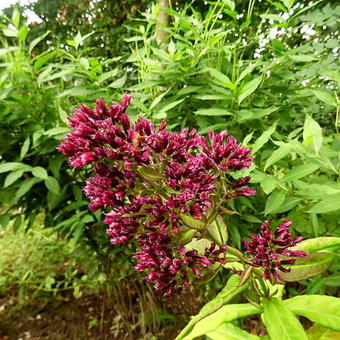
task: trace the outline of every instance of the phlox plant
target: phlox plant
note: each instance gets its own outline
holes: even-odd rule
[[[220,269],[227,268],[232,274],[226,286],[218,296],[207,304],[179,335],[177,339],[192,339],[206,334],[212,339],[222,339],[218,334],[238,333],[252,340],[253,336],[229,323],[236,318],[263,313],[263,320],[271,339],[308,339],[305,331],[293,313],[307,317],[323,326],[340,331],[339,324],[331,317],[306,314],[304,306],[309,305],[311,311],[319,304],[325,304],[325,314],[335,314],[339,318],[340,303],[337,298],[308,295],[302,300],[297,297],[282,301],[282,288],[286,282],[297,281],[319,274],[329,267],[336,256],[331,250],[339,244],[339,238],[324,238],[302,241],[302,237],[293,237],[289,229],[292,221],[283,221],[276,230],[270,229],[268,220],[263,223],[259,234],[251,234],[251,239],[243,241],[244,249],[237,249],[227,244],[227,228],[223,216],[236,213],[227,208],[227,202],[237,196],[255,196],[256,190],[248,186],[250,177],[240,177],[234,174],[252,165],[251,149],[242,147],[226,130],[219,133],[208,132],[208,137],[199,135],[196,130],[183,129],[179,132],[167,131],[165,120],[157,127],[150,121],[140,117],[133,125],[126,112],[131,97],[126,95],[121,102],[106,106],[102,100],[97,100],[95,110],[83,105],[69,118],[72,130],[57,148],[66,155],[72,167],[91,167],[93,176],[87,179],[84,191],[90,201],[89,210],[94,211],[102,208],[105,212],[104,220],[112,245],[135,242],[139,250],[134,254],[135,270],[146,272],[146,279],[153,284],[155,289],[168,296],[181,289],[187,289],[196,280],[205,282],[213,278]],[[235,296],[242,293],[250,303],[231,305],[226,304]],[[287,318],[287,323],[274,326],[277,322],[275,310]]]

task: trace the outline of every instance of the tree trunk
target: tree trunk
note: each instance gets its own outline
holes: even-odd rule
[[[168,33],[166,31],[167,26],[168,28],[169,20],[169,16],[166,11],[169,7],[169,1],[171,0],[159,0],[159,9],[157,17],[156,34],[155,38],[158,44],[162,49],[166,50],[167,48],[168,41],[167,40]]]

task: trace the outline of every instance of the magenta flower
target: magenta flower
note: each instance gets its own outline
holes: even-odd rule
[[[231,172],[250,167],[253,158],[250,154],[251,150],[240,146],[234,137],[229,136],[225,130],[217,134],[209,132],[209,139],[199,135],[196,130],[183,129],[179,132],[166,131],[166,121],[162,121],[158,129],[148,119],[140,118],[132,125],[126,112],[130,100],[130,96],[124,96],[121,103],[108,106],[101,100],[97,100],[95,110],[83,105],[74,111],[73,116],[69,119],[72,130],[60,144],[57,149],[66,155],[72,167],[92,167],[93,176],[87,180],[83,190],[91,202],[89,208],[93,211],[104,209],[106,213],[104,223],[108,225],[107,234],[111,237],[111,244],[121,244],[136,239],[141,250],[134,257],[138,263],[135,270],[148,272],[147,279],[155,284],[155,289],[164,290],[168,296],[177,286],[188,287],[189,273],[199,277],[205,268],[211,266],[216,262],[223,262],[219,255],[225,251],[225,247],[217,249],[215,245],[205,251],[204,255],[173,246],[178,243],[181,228],[186,227],[180,216],[188,215],[198,220],[206,220],[215,200],[224,200],[239,196],[252,196],[256,191],[246,186],[250,178],[246,177],[233,181]],[[219,190],[220,180],[227,177],[223,191]]]
[[[285,221],[279,226],[275,232],[272,232],[269,227],[269,221],[265,221],[261,227],[260,234],[251,234],[251,241],[244,241],[245,248],[247,254],[251,255],[252,266],[265,268],[264,274],[263,278],[274,282],[281,277],[277,270],[287,273],[292,270],[283,266],[286,265],[293,265],[297,259],[284,259],[284,257],[307,257],[306,253],[302,251],[295,251],[287,249],[288,248],[294,246],[302,240],[302,237],[292,238],[291,234],[288,230],[292,223],[292,221]]]
[[[216,246],[213,242],[210,248],[207,248],[201,257],[196,250],[187,251],[183,246],[178,248],[170,245],[171,241],[171,237],[167,234],[163,232],[152,232],[143,234],[136,236],[139,240],[138,244],[141,250],[134,255],[138,263],[134,268],[138,271],[148,270],[147,280],[154,283],[155,290],[164,290],[166,296],[171,295],[176,287],[188,288],[189,284],[189,269],[196,277],[200,277],[201,273],[208,267],[218,262],[224,264],[225,259],[218,256],[226,251],[226,245],[216,250]]]

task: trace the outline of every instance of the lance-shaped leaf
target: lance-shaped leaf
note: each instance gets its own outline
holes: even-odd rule
[[[340,298],[330,296],[314,295],[306,295],[302,296],[298,296],[284,301],[284,305],[291,311],[296,314],[307,318],[314,322],[319,324],[325,327],[330,328],[336,331],[340,331]]]
[[[308,340],[307,336],[302,326],[298,320],[294,315],[283,303],[283,302],[276,298],[272,298],[271,300],[265,299],[262,300],[263,306],[264,308],[263,321],[266,327],[271,340]]]
[[[323,327],[320,325],[316,324],[309,328],[307,332],[308,338],[310,340],[331,340],[340,339],[340,332],[336,332],[328,328]]]
[[[210,301],[205,305],[203,307],[197,315],[193,317],[187,325],[181,332],[177,337],[176,340],[180,340],[185,338],[191,331],[194,327],[196,323],[214,313],[222,307],[234,297],[243,291],[248,287],[248,284],[242,285],[244,286],[239,287],[239,275],[232,275],[229,279],[226,285],[223,289],[214,299]]]
[[[336,249],[340,248],[340,237],[318,237],[316,238],[309,239],[301,242],[297,245],[294,247],[290,249],[295,250],[300,250],[308,252],[326,251],[329,252],[335,251]]]
[[[215,330],[206,334],[211,340],[227,340],[225,339],[232,340],[258,340],[261,338],[259,337],[251,334],[237,327],[230,323],[227,323],[220,326]]]
[[[148,180],[153,181],[158,181],[164,179],[164,176],[161,174],[156,170],[154,168],[145,166],[138,169],[138,171],[142,177],[143,177]]]
[[[227,225],[225,223],[222,217],[221,216],[217,216],[215,220],[210,224],[208,225],[207,230],[207,235],[209,239],[210,239],[218,245],[220,246],[226,243],[228,239]]]
[[[185,227],[181,228],[178,234],[179,238],[179,244],[183,246],[184,245],[189,244],[187,243],[191,242],[197,231],[194,229],[183,228]],[[183,229],[185,230],[182,230]]]
[[[215,330],[222,324],[240,318],[260,313],[262,311],[251,304],[231,304],[229,305],[225,305],[217,311],[198,322],[197,322],[189,334],[182,338],[184,340],[191,340]]]
[[[202,231],[203,230],[204,230],[206,226],[206,222],[195,218],[190,215],[182,214],[180,214],[180,217],[184,224],[190,228]]]
[[[332,263],[336,257],[336,255],[332,253],[322,252],[317,252],[315,253],[309,253],[307,257],[303,258],[298,258],[294,265],[287,267],[292,269],[290,273],[284,273],[280,274],[284,280],[290,282],[302,280],[318,275],[325,271]]]
[[[199,254],[203,255],[205,250],[205,249],[210,247],[212,243],[208,240],[204,238],[200,238],[200,239],[193,238],[190,243],[186,244],[185,248],[190,251],[191,250],[197,250]]]

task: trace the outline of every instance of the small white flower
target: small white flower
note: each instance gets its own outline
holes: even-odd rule
[[[289,17],[289,14],[287,13],[285,13],[281,16],[284,21],[287,21]]]
[[[303,80],[301,83],[302,86],[306,87],[307,85],[310,81],[310,79],[305,79],[307,80]]]

